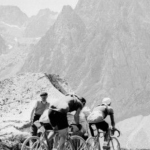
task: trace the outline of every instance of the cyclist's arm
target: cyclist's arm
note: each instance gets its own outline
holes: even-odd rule
[[[112,128],[113,127],[115,127],[114,114],[112,114],[110,115],[111,121]]]
[[[31,123],[33,121],[34,113],[37,106],[37,102],[32,110],[30,118]]]
[[[110,115],[111,124],[112,128],[115,128],[115,123],[114,118],[114,114],[113,113],[111,114]]]
[[[81,108],[78,108],[74,116],[74,121],[75,119],[76,124],[79,124],[79,115],[81,111]]]

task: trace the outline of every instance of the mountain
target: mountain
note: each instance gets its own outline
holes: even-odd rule
[[[3,34],[8,40],[8,38],[12,40],[12,39],[16,37],[33,38],[38,38],[44,35],[49,28],[53,25],[56,19],[58,14],[55,12],[53,12],[48,9],[41,9],[38,14],[29,18],[29,17],[16,6],[0,6],[0,34]]]
[[[40,93],[42,92],[46,92],[48,93],[48,97],[47,101],[51,103],[53,103],[56,99],[60,99],[64,97],[64,96],[60,91],[60,89],[66,92],[67,94],[71,90],[69,86],[64,79],[61,78],[57,75],[51,74],[47,74],[47,78],[44,73],[27,73],[25,74],[19,74],[16,76],[9,78],[0,81],[0,93],[1,97],[0,104],[0,131],[1,139],[23,135],[24,136],[29,136],[29,127],[30,115],[33,108],[37,100],[40,100]],[[57,83],[57,88],[56,88],[52,85],[56,85]],[[0,144],[1,146],[1,141]]]
[[[26,25],[25,24],[28,19],[27,15],[20,10],[17,6],[8,6],[10,5],[5,6],[1,5],[0,8],[0,22],[4,22],[11,25],[15,25],[19,27],[24,26],[22,25]]]
[[[53,86],[53,81],[54,81],[58,83],[63,87],[61,88],[66,87],[66,82],[55,75],[50,74],[51,78],[53,78],[54,79],[50,81],[43,73],[28,73],[24,74],[19,74],[16,76],[2,80],[1,79],[0,85],[0,89],[1,97],[0,106],[2,120],[12,120],[20,120],[20,121],[24,120],[29,121],[29,116],[27,115],[31,113],[26,111],[30,111],[30,107],[32,107],[34,103],[37,99],[40,99],[40,96],[39,96],[42,91],[48,92],[49,94],[48,101],[54,102],[54,98],[55,99],[63,97],[63,94]],[[64,88],[69,91],[69,84],[67,87],[68,89]],[[10,114],[10,109],[11,111],[11,117]],[[27,114],[25,115],[26,112]]]
[[[133,117],[125,120],[118,123],[117,126],[120,130],[121,132],[121,136],[119,138],[120,144],[121,142],[121,147],[127,149],[137,149],[135,148],[142,149],[149,149],[150,145],[150,137],[149,133],[150,133],[149,127],[150,123],[150,115],[146,116],[138,115],[140,116]]]
[[[73,10],[70,6],[65,6],[62,11],[60,15],[58,17],[55,23],[41,39],[38,43],[33,49],[27,61],[22,70],[29,71],[35,71],[43,70],[43,72],[45,72],[49,71],[52,73],[56,72],[59,74],[67,73],[66,72],[64,68],[68,69],[68,61],[73,59],[74,56],[78,55],[78,53],[76,50],[77,46],[78,48],[81,42],[82,43],[83,38],[85,34],[85,26],[81,19],[80,18]],[[28,70],[27,68],[28,65]]]
[[[2,37],[1,35],[0,37],[0,55],[3,53],[5,53],[7,47],[5,41]]]
[[[92,107],[100,103],[102,98],[106,96],[111,97],[113,101],[112,104],[115,110],[117,120],[122,120],[129,117],[140,114],[144,115],[149,114],[150,104],[148,100],[150,97],[150,86],[149,82],[150,78],[149,56],[150,52],[149,50],[150,28],[149,22],[150,18],[150,7],[148,0],[143,1],[137,0],[98,0],[79,0],[79,1],[74,11],[70,6],[65,6],[54,24],[34,48],[23,68],[22,71],[29,71],[33,72],[42,71],[49,71],[60,75],[67,79],[71,86],[77,93],[86,97],[88,101],[88,105]]]
[[[10,5],[6,6],[0,5],[0,33],[9,46],[10,50],[16,43],[16,39],[15,41],[16,38],[21,38],[23,36],[23,32],[26,24],[28,20],[29,19],[27,15],[20,10],[17,6],[8,6]]]
[[[39,37],[43,36],[50,27],[51,26],[53,25],[56,19],[57,15],[57,13],[55,12],[53,12],[48,9],[44,9],[40,10],[38,14],[34,16],[31,17],[28,22],[24,32],[24,36],[27,37]]]

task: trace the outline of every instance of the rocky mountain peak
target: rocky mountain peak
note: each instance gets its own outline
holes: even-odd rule
[[[85,35],[85,26],[82,20],[81,19],[74,11],[70,6],[65,6],[62,11],[57,18],[57,19],[54,24],[43,37],[35,47],[34,50],[33,55],[28,59],[31,61],[35,61],[29,65],[28,62],[24,65],[23,70],[26,70],[26,65],[33,70],[39,66],[35,65],[34,64],[34,69],[32,68],[34,63],[38,64],[42,70],[50,70],[51,67],[55,66],[55,68],[58,75],[62,70],[64,73],[63,68],[67,65],[67,61],[72,59],[72,57],[74,57],[76,49],[80,44],[82,42],[83,38]],[[52,59],[49,58],[54,58],[57,60],[51,63],[50,63]],[[60,63],[54,63],[58,61]],[[60,53],[62,55],[57,55]],[[43,65],[46,63],[48,65]],[[53,70],[52,73],[54,73]]]
[[[46,9],[42,9],[38,12],[37,16],[39,16],[52,15],[53,16],[57,14],[57,12],[54,12],[49,9],[50,8],[44,8]]]
[[[73,11],[72,7],[68,5],[64,5],[66,6],[63,6],[61,14],[67,14]]]
[[[20,27],[24,25],[28,19],[28,16],[20,10],[17,6],[13,6],[7,5],[5,6],[1,5],[0,8],[0,21],[2,21],[11,25],[16,25]]]
[[[39,37],[43,36],[54,23],[57,17],[57,13],[50,10],[51,9],[45,8],[47,9],[43,9],[39,11],[37,15],[31,17],[28,22],[26,28],[24,32],[24,36],[29,37]]]

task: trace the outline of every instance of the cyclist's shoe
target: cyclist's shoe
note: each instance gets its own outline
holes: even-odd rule
[[[108,142],[104,141],[103,146],[103,150],[110,150],[110,145],[109,147]]]

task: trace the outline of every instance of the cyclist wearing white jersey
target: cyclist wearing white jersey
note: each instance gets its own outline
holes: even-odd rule
[[[106,123],[105,118],[109,115],[110,117],[112,129],[113,131],[115,128],[114,113],[112,106],[111,108],[111,99],[109,98],[105,98],[102,100],[102,104],[95,107],[88,117],[87,119],[89,123],[89,127],[91,132],[91,135],[94,136],[94,130],[92,129],[92,125],[95,125],[97,129],[100,129],[104,131],[105,132],[106,132],[104,139],[103,149],[104,148],[110,148],[106,146],[108,145],[108,138],[109,126],[107,122]]]

